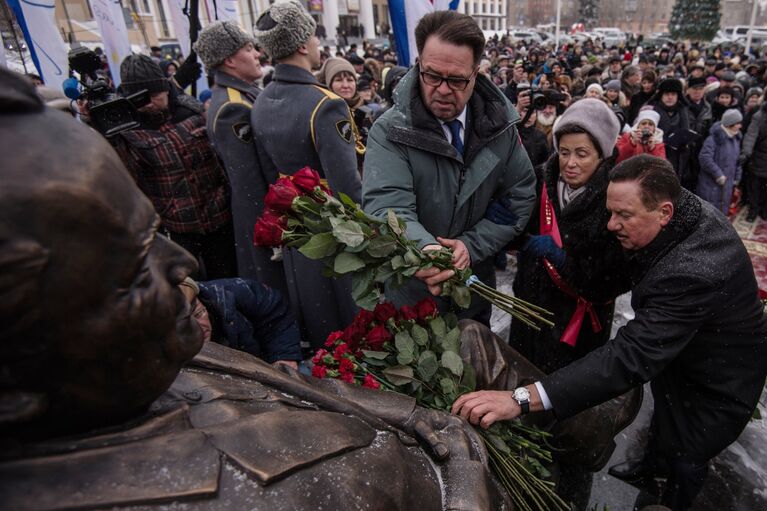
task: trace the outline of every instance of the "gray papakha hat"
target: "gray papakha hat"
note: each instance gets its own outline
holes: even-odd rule
[[[233,55],[248,43],[256,44],[254,38],[241,29],[236,23],[229,21],[218,21],[208,26],[199,33],[198,39],[195,43],[194,48],[206,69],[213,69],[220,65],[225,59]]]
[[[293,54],[299,47],[307,42],[315,33],[316,23],[300,3],[294,0],[288,2],[272,4],[258,19],[254,28],[254,33],[258,42],[270,57],[277,59],[285,58]]]

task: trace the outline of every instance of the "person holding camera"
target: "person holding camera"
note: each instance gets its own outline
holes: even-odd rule
[[[618,156],[616,160],[616,164],[631,157],[642,154],[648,154],[666,159],[665,147],[663,141],[663,131],[657,127],[660,119],[659,114],[650,108],[646,108],[638,113],[636,120],[630,131],[623,133],[617,142]]]

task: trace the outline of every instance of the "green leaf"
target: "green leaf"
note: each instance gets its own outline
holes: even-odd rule
[[[341,202],[342,203],[346,206],[348,206],[352,211],[360,209],[358,204],[351,199],[348,195],[342,192],[338,192],[338,196]]]
[[[373,311],[375,307],[379,302],[380,298],[380,292],[377,288],[372,288],[368,293],[354,300],[357,305],[361,308],[366,310]]]
[[[396,274],[396,270],[392,269],[390,263],[385,263],[379,267],[376,271],[375,277],[375,281],[379,283],[384,283],[391,277]]]
[[[434,396],[434,405],[440,409],[444,409],[446,405],[445,404],[444,400],[440,397],[438,396]]]
[[[455,384],[453,380],[449,378],[441,378],[440,381],[440,385],[443,394],[447,397],[451,398],[451,400],[455,400],[453,398],[457,391]]]
[[[391,267],[395,270],[397,270],[405,266],[405,263],[403,257],[399,255],[396,256],[391,259]]]
[[[365,267],[364,261],[358,256],[352,253],[342,252],[336,256],[334,263],[334,270],[336,273],[343,274],[349,273]]]
[[[365,240],[364,242],[359,245],[355,247],[347,247],[346,250],[347,251],[351,253],[359,253],[364,252],[367,248],[369,244],[369,240]]]
[[[493,433],[485,432],[483,436],[486,440],[492,444],[495,448],[505,454],[511,454],[511,450],[504,440],[499,436]]]
[[[365,241],[365,237],[359,224],[355,221],[347,220],[333,227],[333,235],[338,241],[343,243],[352,248],[357,247]]]
[[[458,321],[457,316],[453,313],[448,313],[443,316],[443,317],[445,321],[447,328],[450,329],[456,328],[458,325]]]
[[[411,367],[402,365],[386,367],[382,372],[387,379],[393,384],[398,386],[410,383],[413,379],[413,370]]]
[[[460,356],[456,353],[451,351],[447,351],[442,354],[441,362],[441,366],[449,370],[456,376],[461,377],[463,373],[463,361]]]
[[[365,364],[366,364],[373,367],[387,367],[391,365],[386,361],[384,360],[369,359],[365,359]]]
[[[396,241],[390,236],[377,236],[371,239],[367,251],[370,256],[378,258],[387,257],[396,249]]]
[[[403,330],[404,331],[397,332],[395,336],[395,346],[399,353],[406,352],[413,353],[415,349],[415,345],[414,341],[408,332]]]
[[[403,231],[393,210],[389,209],[387,212],[387,223],[392,232],[398,235],[402,235]]]
[[[456,285],[454,286],[450,295],[455,303],[460,307],[464,309],[468,308],[471,303],[471,292],[466,286],[462,285]]]
[[[421,261],[421,257],[412,250],[408,250],[404,255],[404,259],[405,263],[409,266],[420,266]]]
[[[460,382],[461,387],[464,392],[473,392],[476,388],[476,374],[474,369],[472,365],[464,362],[464,370],[463,375]]]
[[[313,259],[320,259],[334,254],[337,248],[337,244],[332,233],[324,232],[312,236],[307,243],[302,246],[298,251],[308,258]]]
[[[426,346],[429,341],[429,336],[427,330],[417,324],[412,327],[411,331],[411,335],[417,345],[421,346]]]
[[[354,273],[352,276],[352,296],[355,300],[365,295],[370,292],[374,285],[374,280],[375,270],[371,268],[360,272]]]
[[[453,328],[441,339],[441,343],[443,351],[450,351],[456,353],[460,353],[460,330],[457,328]]]
[[[402,275],[405,277],[411,277],[420,269],[416,266],[412,266],[412,267],[405,269],[407,270],[402,271]]]
[[[422,380],[429,382],[431,380],[438,370],[439,364],[435,353],[429,350],[426,350],[421,353],[418,359],[417,366],[417,371]]]
[[[414,355],[412,351],[400,351],[397,355],[397,362],[402,365],[408,365],[412,363],[414,359]]]
[[[447,331],[446,330],[446,326],[443,318],[439,316],[429,321],[429,326],[435,336],[439,340],[446,335]]]
[[[385,360],[390,353],[385,351],[361,350],[363,354],[364,358],[369,359],[381,360]]]

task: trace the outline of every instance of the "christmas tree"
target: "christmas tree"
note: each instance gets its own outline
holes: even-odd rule
[[[579,17],[579,22],[584,24],[588,28],[593,28],[598,22],[599,0],[580,0]]]
[[[700,40],[711,40],[716,34],[720,27],[720,0],[676,0],[669,23],[669,30],[673,38]]]

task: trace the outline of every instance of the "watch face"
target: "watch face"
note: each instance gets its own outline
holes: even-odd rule
[[[531,395],[529,390],[523,387],[520,387],[515,390],[513,395],[515,399],[519,402],[524,401],[529,401]]]

